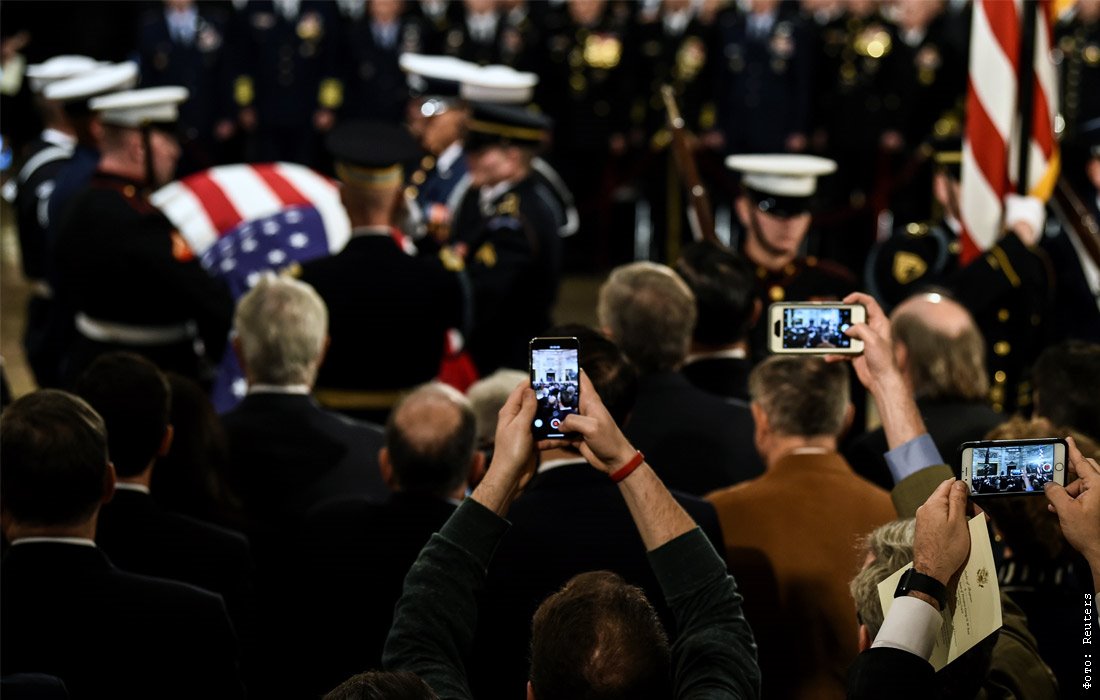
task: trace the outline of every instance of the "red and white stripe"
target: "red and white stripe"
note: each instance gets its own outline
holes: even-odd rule
[[[306,167],[288,162],[255,165],[244,164],[221,166],[197,173],[165,186],[152,195],[151,202],[160,209],[178,229],[194,253],[201,255],[221,237],[244,222],[270,216],[288,207],[299,205],[313,205],[322,217],[331,252],[336,252],[343,248],[350,236],[350,223],[340,200],[338,188],[332,181]]]
[[[1050,198],[1057,176],[1059,159],[1054,134],[1057,94],[1055,68],[1051,57],[1052,7],[1050,0],[975,0],[973,8],[968,85],[966,134],[963,145],[960,208],[963,227],[961,259],[964,265],[993,245],[1001,237],[1003,196],[1016,190],[1019,146],[1021,142],[1017,83],[1023,11],[1037,11],[1034,63],[1027,75],[1033,81],[1032,128],[1026,140],[1031,151],[1026,179],[1028,193],[1045,200]]]

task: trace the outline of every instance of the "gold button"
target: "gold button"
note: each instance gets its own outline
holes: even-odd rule
[[[1006,341],[998,341],[994,346],[994,353],[999,356],[1005,356],[1009,354],[1011,349],[1010,344]]]
[[[419,170],[412,175],[411,180],[415,185],[421,185],[425,182],[426,178],[426,174],[423,170]]]
[[[1009,321],[1010,313],[1008,309],[1003,308],[998,311],[997,317],[999,321],[1003,323]]]
[[[427,155],[422,158],[421,163],[421,167],[427,170],[433,168],[435,164],[435,160],[433,156]]]
[[[768,292],[770,299],[774,302],[782,301],[785,296],[785,289],[781,286],[777,285],[773,285]]]
[[[948,249],[951,254],[958,254],[961,250],[961,245],[957,241],[953,241],[948,245]]]
[[[134,186],[130,185],[126,185],[123,189],[123,193],[126,197],[131,198],[135,196],[136,190]]]
[[[1000,384],[1005,383],[1007,374],[1003,371],[997,371],[994,376],[996,382]]]
[[[795,274],[797,267],[793,264],[787,264],[784,268],[784,273],[789,276]]]
[[[992,407],[994,411],[999,413],[1003,412],[1003,405],[999,403],[994,403],[993,402]]]
[[[418,194],[418,190],[415,186],[410,186],[405,189],[405,194],[406,198],[411,199],[416,199]]]

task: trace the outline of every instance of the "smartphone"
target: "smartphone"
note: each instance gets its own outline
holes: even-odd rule
[[[773,303],[769,308],[769,349],[772,353],[795,354],[862,354],[863,341],[846,336],[844,331],[853,324],[864,323],[867,319],[864,305],[824,302]]]
[[[1060,438],[984,441],[967,442],[960,446],[960,473],[963,480],[968,486],[973,497],[1009,495],[1043,494],[1043,484],[1050,481],[1064,486],[1066,481],[1067,447],[1065,440]]]
[[[531,426],[535,440],[572,437],[561,429],[561,424],[567,415],[578,412],[580,400],[580,388],[579,343],[576,337],[537,337],[530,340],[530,381],[538,402],[536,413]]]

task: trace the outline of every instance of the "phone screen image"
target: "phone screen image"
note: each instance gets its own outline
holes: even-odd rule
[[[538,403],[533,425],[537,438],[556,438],[565,436],[560,426],[567,415],[577,412],[579,408],[579,362],[577,347],[549,347],[531,349],[531,379]]]
[[[787,349],[851,348],[851,339],[843,333],[851,324],[851,308],[828,307],[816,308],[797,307],[784,309],[782,348]]]
[[[990,447],[977,447],[973,449],[971,472],[973,495],[1024,493],[1041,492],[1044,484],[1054,479],[1055,449],[1054,443],[1031,445],[1010,445]]]

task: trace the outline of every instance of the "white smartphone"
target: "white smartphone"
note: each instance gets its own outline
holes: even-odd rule
[[[866,322],[866,308],[862,305],[831,302],[788,302],[772,304],[769,308],[769,349],[772,353],[795,354],[862,354],[863,341],[845,336],[845,330],[852,325]]]
[[[972,497],[1042,494],[1044,484],[1050,481],[1064,486],[1066,482],[1067,444],[1061,437],[1019,440],[979,441],[963,443],[960,447],[960,476],[968,486]]]

